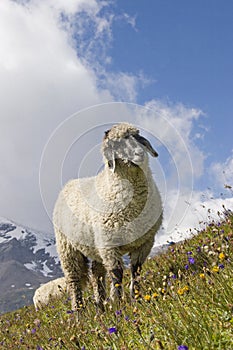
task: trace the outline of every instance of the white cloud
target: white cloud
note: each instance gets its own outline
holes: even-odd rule
[[[230,187],[233,187],[233,157],[231,154],[231,156],[227,158],[225,162],[218,162],[212,163],[210,167],[209,174],[212,179],[220,188],[232,186]]]
[[[182,181],[188,181],[189,183],[190,176],[196,178],[200,177],[203,173],[205,156],[203,152],[196,146],[194,141],[195,137],[192,137],[192,133],[195,128],[195,123],[204,115],[202,111],[194,108],[187,107],[181,103],[173,104],[169,102],[166,103],[158,100],[153,100],[148,102],[145,106],[149,110],[145,110],[140,119],[145,127],[153,133],[168,150],[170,153],[176,166]]]
[[[152,134],[163,155],[158,164],[152,163],[155,174],[159,178],[167,209],[167,226],[171,230],[182,218],[192,191],[193,179],[199,178],[203,173],[205,155],[195,144],[195,135],[192,139],[194,124],[201,118],[202,112],[179,104],[173,105],[154,100],[146,104],[145,108],[141,106],[121,104],[101,105],[116,100],[135,102],[139,85],[147,84],[148,80],[140,73],[136,75],[120,72],[116,73],[108,72],[106,66],[111,60],[107,53],[107,49],[111,43],[112,37],[111,27],[115,18],[111,11],[101,11],[105,6],[106,10],[111,1],[85,0],[36,0],[22,1],[0,0],[0,95],[1,115],[0,160],[1,164],[0,183],[1,198],[0,205],[0,214],[27,225],[46,230],[49,226],[41,200],[39,190],[39,169],[41,154],[46,143],[51,135],[58,136],[50,154],[56,160],[55,153],[58,158],[57,165],[68,163],[67,177],[74,173],[74,167],[82,160],[81,155],[97,145],[104,130],[106,124],[122,120],[137,123]],[[51,192],[50,204],[52,205],[58,187],[50,188],[52,182],[59,186],[61,168],[52,165],[48,174],[47,192]],[[54,132],[55,128],[72,114],[80,110],[84,111],[74,119],[69,119],[65,132],[59,128]],[[97,149],[87,169],[91,172],[96,155],[101,159]],[[123,17],[135,28],[135,17]],[[91,141],[84,138],[86,130],[92,135]],[[83,139],[75,144],[78,134],[82,134]],[[96,108],[88,110],[94,104]],[[72,159],[67,156],[72,153]],[[96,127],[96,133],[92,132]]]
[[[79,58],[72,44],[70,33],[64,30],[58,21],[57,13],[59,4],[62,9],[67,10],[69,14],[75,11],[75,4],[81,5],[80,1],[69,2],[60,1],[55,10],[50,6],[56,2],[34,1],[28,2],[24,5],[7,0],[1,0],[0,5],[0,73],[1,135],[0,142],[1,172],[0,176],[1,196],[0,211],[2,215],[33,226],[43,218],[43,209],[40,199],[38,180],[40,158],[43,148],[51,133],[60,122],[76,111],[88,106],[112,100],[111,92],[98,88],[97,78],[93,70],[85,64],[85,61]],[[93,4],[93,14],[96,10],[97,1],[93,1],[88,5]]]
[[[156,237],[155,241],[155,245],[165,244],[165,243],[173,241],[176,242],[192,236],[196,234],[210,223],[213,221],[218,222],[224,219],[224,214],[225,210],[229,210],[233,211],[233,197],[223,198],[214,198],[212,193],[210,191],[202,192],[197,191],[193,193],[192,199],[188,206],[188,208],[181,222],[177,223],[175,221],[171,231],[167,231],[167,220],[169,217],[169,211],[171,208],[167,207],[165,212],[164,229]],[[175,202],[176,198],[176,194],[171,192],[169,194],[171,206]]]

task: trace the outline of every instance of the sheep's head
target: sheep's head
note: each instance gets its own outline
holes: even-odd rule
[[[142,166],[148,158],[147,153],[151,154],[153,157],[157,157],[158,153],[154,150],[149,141],[140,135],[138,129],[132,125],[127,123],[120,123],[122,124],[115,125],[109,130],[105,131],[105,136],[103,141],[102,150],[103,154],[107,161],[109,167],[114,171],[115,167],[117,161],[121,161],[130,166]]]

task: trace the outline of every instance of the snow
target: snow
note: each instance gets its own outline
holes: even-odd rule
[[[34,261],[33,261],[29,263],[25,263],[24,266],[28,269],[34,271],[36,271],[37,265]]]

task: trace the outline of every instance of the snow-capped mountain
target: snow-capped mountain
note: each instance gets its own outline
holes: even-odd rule
[[[0,218],[0,313],[7,312],[32,303],[32,297],[36,288],[41,284],[58,277],[62,275],[60,265],[55,246],[55,241],[54,237],[45,234],[19,225],[5,218]]]

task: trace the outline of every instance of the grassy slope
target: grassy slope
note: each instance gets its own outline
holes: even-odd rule
[[[129,272],[126,270],[124,282],[126,292],[125,301],[116,309],[112,309],[110,302],[106,303],[106,312],[101,315],[96,315],[91,288],[85,292],[85,299],[86,307],[77,326],[74,321],[75,316],[70,310],[69,300],[57,301],[42,311],[35,312],[33,307],[27,307],[0,317],[0,349],[35,349],[39,350],[52,349],[129,349],[196,349],[233,349],[233,264],[232,260],[233,244],[233,215],[228,212],[220,223],[213,223],[207,226],[205,230],[188,241],[171,246],[167,252],[153,259],[148,260],[144,265],[141,280],[141,289],[135,301],[130,304],[128,292]]]

